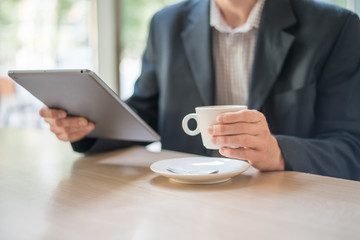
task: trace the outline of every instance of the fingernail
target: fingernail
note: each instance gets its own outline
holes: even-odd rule
[[[58,115],[59,118],[63,118],[66,117],[66,113],[64,112],[59,112]]]
[[[224,114],[220,114],[222,115],[218,115],[216,119],[217,122],[222,123],[224,118]]]
[[[79,126],[86,126],[87,122],[86,120],[82,119],[83,120],[79,120]]]
[[[211,140],[212,143],[215,144],[217,143],[217,141],[216,137],[213,137]]]
[[[224,149],[222,148],[220,148],[219,151],[220,154],[224,154]]]
[[[207,129],[208,134],[212,135],[213,133],[213,126],[209,126]]]

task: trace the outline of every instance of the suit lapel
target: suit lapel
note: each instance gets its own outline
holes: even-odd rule
[[[255,109],[259,110],[263,104],[278,76],[283,65],[283,63],[294,40],[294,36],[286,32],[285,33],[285,28],[292,26],[296,23],[296,19],[293,13],[289,0],[267,0],[264,7],[262,18],[258,34],[251,79],[249,89],[249,95],[248,104],[249,108]]]
[[[214,103],[214,86],[213,79],[212,56],[211,35],[211,31],[209,23],[209,1],[200,0],[198,1],[194,1],[191,11],[188,18],[188,22],[185,29],[181,34],[182,40],[186,55],[188,61],[198,89],[204,105],[210,105]]]

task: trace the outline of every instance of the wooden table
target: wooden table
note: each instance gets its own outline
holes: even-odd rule
[[[0,128],[0,239],[8,240],[19,239],[133,239],[139,240],[184,239],[354,239],[360,239],[360,182],[339,179],[295,172],[282,172],[260,173],[253,168],[225,183],[210,185],[186,185],[173,182],[152,172],[149,167],[153,162],[163,159],[192,155],[169,151],[151,152],[142,147],[134,147],[122,150],[89,156],[74,153],[69,145],[58,141],[51,133]]]

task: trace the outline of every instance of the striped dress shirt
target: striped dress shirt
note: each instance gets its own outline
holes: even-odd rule
[[[216,98],[215,100],[217,105],[236,104],[246,105],[248,98],[248,89],[254,54],[256,39],[265,0],[258,0],[251,11],[246,23],[234,29],[233,29],[226,23],[221,14],[220,10],[216,5],[215,0],[211,0],[210,11],[210,26],[212,27],[213,45],[213,52],[215,68],[216,90]]]

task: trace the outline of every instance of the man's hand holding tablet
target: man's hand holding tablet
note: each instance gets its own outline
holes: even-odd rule
[[[40,111],[40,116],[44,118],[45,122],[47,122],[50,126],[50,130],[56,135],[59,140],[73,142],[80,140],[90,133],[90,132],[94,130],[95,126],[93,122],[89,122],[86,118],[82,117],[72,117],[67,115],[66,111],[57,109],[52,109],[44,106]]]
[[[58,70],[9,70],[9,75],[12,79],[30,92],[47,106],[40,110],[40,114],[50,125],[50,130],[55,133],[58,138],[64,141],[74,142],[80,140],[86,136],[94,138],[111,139],[127,141],[145,142],[160,141],[160,136],[143,120],[113,91],[92,71],[85,69],[66,69]]]

